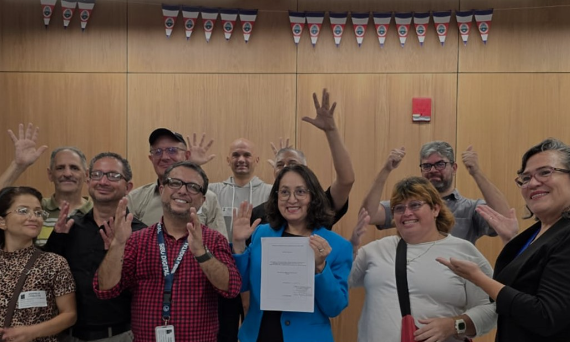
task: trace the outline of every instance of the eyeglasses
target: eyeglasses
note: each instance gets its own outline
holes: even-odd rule
[[[117,172],[111,172],[95,171],[91,171],[90,174],[90,178],[93,180],[100,180],[105,176],[106,176],[108,180],[113,182],[117,182],[124,178],[126,179],[123,175]]]
[[[419,210],[426,202],[424,201],[414,200],[412,201],[411,201],[407,204],[399,204],[392,207],[392,212],[395,214],[404,214],[407,208],[414,212]]]
[[[518,187],[523,188],[527,188],[530,184],[533,177],[540,182],[544,182],[550,178],[552,174],[556,171],[566,173],[570,173],[570,170],[558,168],[551,167],[543,167],[539,168],[533,173],[525,173],[519,174],[515,181]]]
[[[202,193],[203,193],[203,187],[195,183],[191,182],[185,182],[179,179],[173,178],[168,178],[166,181],[166,185],[172,189],[179,189],[183,186],[186,186],[187,191],[191,194],[196,195]]]
[[[310,192],[308,189],[301,188],[297,188],[292,192],[288,189],[283,189],[276,191],[277,195],[280,200],[288,200],[290,197],[292,193],[293,193],[296,199],[301,200],[306,198]]]
[[[436,170],[440,171],[446,168],[447,164],[451,164],[453,162],[446,162],[442,160],[432,164],[430,163],[423,163],[419,165],[422,171],[427,172],[431,171],[432,167],[435,167]]]
[[[46,219],[49,217],[49,213],[43,210],[36,210],[34,211],[29,208],[25,207],[20,207],[10,212],[5,213],[7,214],[6,215],[13,213],[23,216],[34,217],[38,218]]]
[[[170,157],[176,156],[177,155],[179,151],[186,151],[185,149],[177,147],[167,147],[163,149],[159,148],[150,150],[150,152],[153,158],[160,158],[164,152]]]

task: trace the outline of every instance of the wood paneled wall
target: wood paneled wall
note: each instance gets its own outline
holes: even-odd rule
[[[260,0],[174,1],[182,4],[261,9],[250,41],[247,45],[238,29],[227,42],[218,23],[208,44],[199,25],[188,42],[185,38],[181,16],[170,39],[165,38],[159,0],[98,0],[86,32],[81,32],[77,15],[67,30],[63,30],[59,3],[48,29],[44,28],[38,0],[0,0],[0,130],[15,129],[20,122],[33,122],[41,127],[40,143],[53,148],[63,145],[76,145],[90,158],[100,151],[113,151],[126,155],[132,164],[136,186],[155,180],[148,158],[148,135],[155,127],[168,127],[187,135],[205,132],[216,141],[211,151],[218,156],[204,167],[213,181],[223,180],[231,173],[225,162],[228,144],[237,137],[247,137],[256,142],[262,159],[257,172],[268,183],[274,178],[266,159],[273,157],[268,143],[289,136],[295,146],[305,151],[309,163],[326,187],[335,177],[324,134],[300,119],[315,115],[311,94],[327,87],[338,105],[335,114],[339,129],[352,156],[357,178],[352,194],[349,212],[334,230],[349,238],[363,195],[392,148],[405,146],[408,154],[397,171],[389,179],[384,198],[399,178],[419,174],[417,165],[420,145],[431,140],[446,140],[455,146],[458,155],[471,144],[479,153],[481,166],[522,216],[524,204],[513,181],[523,150],[551,135],[570,143],[570,115],[563,99],[570,90],[569,27],[570,6],[563,0],[500,1],[480,0],[383,0],[289,0],[270,2]],[[362,47],[358,47],[349,22],[340,47],[335,47],[327,18],[317,45],[313,48],[305,31],[298,47],[293,44],[286,10],[371,11],[416,11],[482,8],[495,7],[488,44],[483,45],[474,24],[467,47],[461,44],[453,18],[445,46],[440,45],[431,22],[424,47],[420,47],[413,32],[401,49],[393,22],[384,48],[380,49],[371,19]],[[363,290],[351,290],[350,306],[333,323],[336,341],[354,341],[364,295]],[[37,187],[47,195],[54,191],[44,172],[49,160],[47,152],[18,182]],[[411,97],[432,97],[433,107],[432,123],[411,123]],[[474,182],[461,164],[457,176],[457,187],[467,197],[481,197]],[[476,244],[493,264],[501,246],[499,239],[483,238]],[[0,169],[4,169],[13,157],[13,147],[6,134],[0,148]],[[370,228],[365,237],[366,242],[391,234]],[[493,341],[493,333],[476,341]],[[521,221],[521,228],[531,224]]]

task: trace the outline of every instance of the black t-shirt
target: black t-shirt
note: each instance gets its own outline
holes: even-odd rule
[[[261,218],[260,224],[264,224],[268,223],[265,208],[266,202],[255,207],[252,212],[251,223],[253,223],[256,219]],[[331,230],[333,225],[339,221],[346,213],[348,209],[348,199],[343,206],[339,211],[335,211],[335,215],[334,217],[333,224],[324,228]],[[330,190],[330,186],[325,193],[330,203],[331,207],[334,211],[334,202]]]

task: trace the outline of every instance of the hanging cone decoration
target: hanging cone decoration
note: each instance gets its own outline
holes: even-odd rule
[[[206,41],[209,42],[218,16],[218,9],[212,8],[202,8],[201,13],[205,35]]]
[[[329,12],[330,25],[332,30],[335,43],[336,47],[339,47],[345,28],[348,14],[348,12],[339,12],[337,13],[333,12]]]
[[[420,45],[422,47],[425,40],[426,35],[430,17],[430,12],[427,12],[423,13],[414,13],[413,18],[415,29]]]
[[[64,28],[66,29],[68,27],[71,20],[73,16],[77,3],[76,1],[66,1],[62,0],[61,2],[62,6],[62,11]]]
[[[162,4],[162,10],[165,30],[167,38],[170,38],[171,34],[176,22],[180,9],[181,8],[177,5],[170,5]]]
[[[351,17],[353,25],[353,27],[357,42],[359,47],[362,45],[367,26],[369,20],[370,14],[369,12],[366,12],[362,13],[351,13]]]
[[[220,10],[220,14],[222,21],[222,25],[224,33],[225,39],[228,40],[230,39],[233,32],[238,14],[238,10],[236,9],[222,9]]]
[[[473,17],[473,11],[456,11],[456,19],[458,26],[459,32],[463,41],[464,45],[467,45],[468,40],[472,21]]]
[[[310,35],[312,45],[315,47],[319,36],[324,18],[324,12],[306,12],[306,19]]]
[[[301,12],[296,12],[290,11],[289,14],[290,22],[295,44],[298,45],[300,41],[300,38],[302,34],[305,22],[305,13]]]
[[[248,43],[257,16],[258,10],[252,10],[240,9],[239,12],[240,19],[242,30],[244,37],[245,43]]]
[[[376,31],[381,48],[384,47],[385,42],[390,24],[391,19],[392,15],[392,12],[373,12],[373,15]]]
[[[488,35],[490,29],[493,12],[493,9],[486,10],[475,10],[475,18],[479,32],[481,36],[483,43],[485,44],[487,43]]]
[[[435,28],[438,35],[439,40],[442,46],[444,45],[448,31],[451,14],[451,11],[442,11],[440,12],[433,12],[433,16]]]
[[[91,14],[95,4],[95,0],[79,0],[78,3],[78,7],[80,11],[79,14],[81,21],[81,27],[82,31],[84,31],[91,16]]]
[[[53,16],[53,11],[57,0],[41,0],[43,19],[44,17],[44,24],[46,28],[48,28],[50,21],[52,14]]]
[[[402,47],[404,47],[407,37],[409,33],[409,28],[411,23],[412,17],[412,13],[410,12],[408,13],[395,13],[395,20],[398,34],[401,46]]]
[[[199,7],[187,6],[182,6],[182,15],[183,13],[185,31],[186,39],[189,40],[191,36],[196,25],[197,19],[199,15],[200,8]]]

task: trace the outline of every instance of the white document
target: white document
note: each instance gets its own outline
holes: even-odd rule
[[[309,238],[303,237],[269,237],[261,239],[262,249],[260,306],[261,310],[278,311],[310,312],[314,312],[314,296],[315,264],[314,253],[309,244]]]

